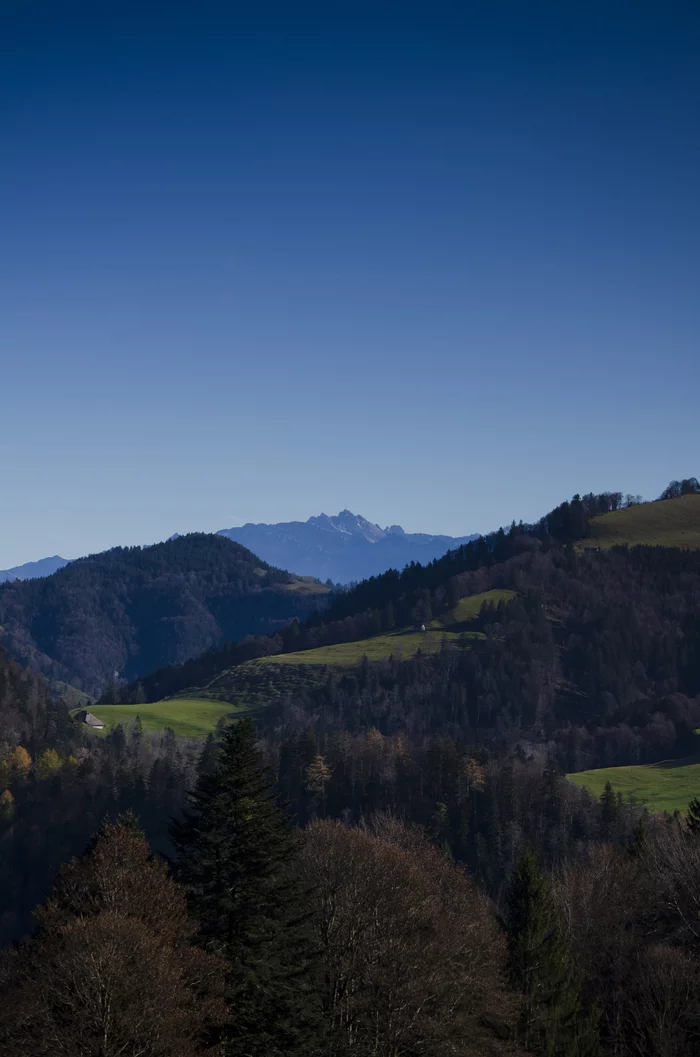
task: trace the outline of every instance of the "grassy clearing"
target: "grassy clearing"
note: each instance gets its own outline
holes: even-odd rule
[[[610,781],[615,791],[644,802],[654,812],[672,812],[677,809],[684,813],[692,797],[700,795],[700,760],[697,756],[678,760],[668,760],[653,764],[596,769],[567,775],[568,780],[587,791],[595,798],[599,798],[604,789],[606,782]]]
[[[215,730],[217,723],[220,719],[239,715],[247,709],[230,703],[211,699],[194,697],[166,699],[155,703],[122,705],[94,705],[89,710],[106,724],[103,732],[120,723],[129,726],[139,715],[145,731],[161,731],[170,727],[176,736],[190,738],[204,737]]]
[[[312,577],[300,577],[289,583],[280,585],[281,589],[287,592],[303,595],[326,595],[330,593],[330,588]]]
[[[263,659],[257,663],[270,666],[291,665],[325,665],[351,667],[359,665],[365,656],[371,661],[385,660],[392,656],[408,660],[420,650],[424,653],[434,653],[440,650],[445,641],[458,646],[466,640],[483,637],[482,633],[457,627],[475,618],[485,603],[490,602],[494,604],[512,599],[516,593],[506,590],[493,590],[461,599],[453,610],[442,618],[431,621],[424,632],[404,628],[362,640],[320,647],[315,649],[273,656]]]
[[[579,549],[590,546],[611,547],[617,545],[633,545],[637,544],[700,549],[700,495],[689,495],[680,498],[639,505],[606,514],[593,519],[590,524],[590,536],[579,544]]]
[[[443,641],[458,640],[461,636],[457,633],[430,629],[425,632],[400,630],[363,640],[327,646],[314,649],[264,658],[260,663],[272,665],[314,665],[357,666],[365,655],[371,662],[387,659],[391,656],[407,659],[415,655],[419,649],[425,652],[437,652],[441,647]]]
[[[451,624],[464,622],[477,617],[483,605],[487,603],[497,605],[501,602],[507,602],[513,600],[516,596],[516,592],[509,590],[500,590],[496,589],[460,599],[457,605],[443,621],[443,625],[447,626]]]

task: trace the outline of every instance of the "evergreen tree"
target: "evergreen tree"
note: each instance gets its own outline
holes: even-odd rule
[[[697,797],[692,799],[688,805],[686,816],[686,823],[689,830],[694,836],[700,836],[700,798]]]
[[[600,797],[601,812],[600,813],[600,822],[601,834],[604,839],[610,839],[613,835],[615,826],[619,816],[619,809],[618,800],[613,789],[611,782],[608,780],[605,785],[604,790]]]
[[[597,1018],[585,1014],[581,1008],[578,989],[572,969],[569,947],[547,878],[540,870],[532,850],[528,847],[517,862],[511,880],[506,924],[509,975],[512,983],[523,995],[519,1029],[520,1040],[525,1048],[546,1057],[593,1057],[598,1051]]]
[[[188,892],[191,910],[200,923],[199,941],[228,961],[227,996],[235,1017],[235,1026],[225,1052],[232,1057],[265,1057],[313,1053],[318,1024],[317,1003],[311,984],[311,942],[304,894],[292,871],[300,848],[287,813],[276,802],[271,778],[256,744],[255,728],[249,719],[227,726],[215,767],[201,771],[184,820],[173,828],[180,877]]]

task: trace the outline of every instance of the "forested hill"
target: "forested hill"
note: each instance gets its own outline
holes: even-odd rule
[[[52,679],[63,680],[91,694],[99,694],[115,673],[129,680],[163,665],[177,664],[227,640],[273,633],[296,617],[303,620],[328,598],[327,587],[273,568],[236,543],[216,535],[192,534],[150,547],[118,548],[74,561],[51,577],[0,585],[0,641],[14,657]]]
[[[700,554],[688,549],[642,545],[629,548],[589,546],[581,530],[576,536],[567,521],[572,503],[530,528],[516,526],[453,552],[427,567],[415,566],[371,580],[336,598],[326,610],[271,637],[252,638],[221,651],[212,651],[178,668],[162,669],[142,681],[148,701],[198,685],[230,701],[246,700],[260,707],[293,699],[296,716],[342,729],[375,726],[386,734],[400,730],[419,735],[450,733],[483,744],[523,737],[548,744],[562,769],[651,761],[687,751],[700,718]],[[648,505],[647,518],[675,520],[681,503],[700,522],[700,497],[694,495]],[[464,605],[486,593],[501,598],[497,608]],[[630,505],[628,524],[633,523],[639,509]],[[593,508],[596,525],[606,519]],[[550,535],[549,523],[564,537]],[[414,627],[427,626],[424,638]]]

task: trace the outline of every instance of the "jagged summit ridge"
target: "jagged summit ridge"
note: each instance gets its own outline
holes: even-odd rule
[[[346,508],[334,516],[323,513],[311,517],[305,522],[297,521],[273,524],[247,523],[242,526],[219,530],[219,534],[242,544],[271,564],[304,575],[312,575],[338,583],[347,583],[382,573],[391,567],[402,568],[413,560],[424,564],[442,556],[447,550],[473,539],[473,535],[461,537],[421,533],[406,533],[400,525],[394,524],[385,528]]]

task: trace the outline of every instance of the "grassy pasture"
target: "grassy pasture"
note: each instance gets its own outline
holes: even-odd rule
[[[443,621],[444,626],[475,619],[486,602],[497,606],[500,602],[508,602],[516,597],[516,592],[509,590],[501,590],[495,589],[479,594],[465,597],[459,600],[456,606]]]
[[[595,798],[599,798],[604,789],[606,782],[610,781],[614,791],[622,793],[625,798],[631,796],[645,803],[651,811],[662,812],[685,811],[690,800],[700,795],[700,756],[677,760],[669,760],[651,764],[595,769],[567,775],[568,780],[587,791]]]
[[[145,731],[160,731],[170,727],[177,736],[191,738],[204,737],[215,730],[217,722],[222,718],[238,715],[247,710],[231,703],[205,698],[182,698],[164,699],[156,703],[120,705],[94,705],[89,710],[106,724],[104,729],[95,733],[106,732],[109,728],[120,723],[127,725],[131,723],[139,716]]]
[[[425,632],[409,628],[399,629],[362,640],[325,646],[314,649],[264,658],[255,663],[266,665],[327,665],[349,667],[360,665],[364,655],[371,661],[385,660],[392,656],[407,659],[412,657],[420,650],[424,653],[438,652],[445,641],[457,645],[464,639],[483,637],[482,633],[455,627],[474,619],[484,604],[510,600],[515,597],[515,593],[507,590],[494,590],[461,599],[452,611],[441,618],[428,622]]]
[[[301,595],[326,595],[330,593],[330,588],[313,577],[309,576],[300,576],[290,583],[280,585],[280,588],[285,591]]]
[[[611,547],[617,545],[653,545],[694,549],[700,549],[700,495],[687,495],[679,498],[634,506],[602,515],[591,520],[589,537],[579,543],[579,549],[590,546]]]
[[[273,656],[262,659],[259,663],[274,665],[321,665],[358,666],[365,655],[371,662],[387,659],[391,656],[407,659],[415,655],[419,649],[425,652],[435,652],[439,650],[443,640],[459,640],[460,634],[431,628],[425,632],[415,631],[395,631],[363,640],[326,646],[315,649]]]

